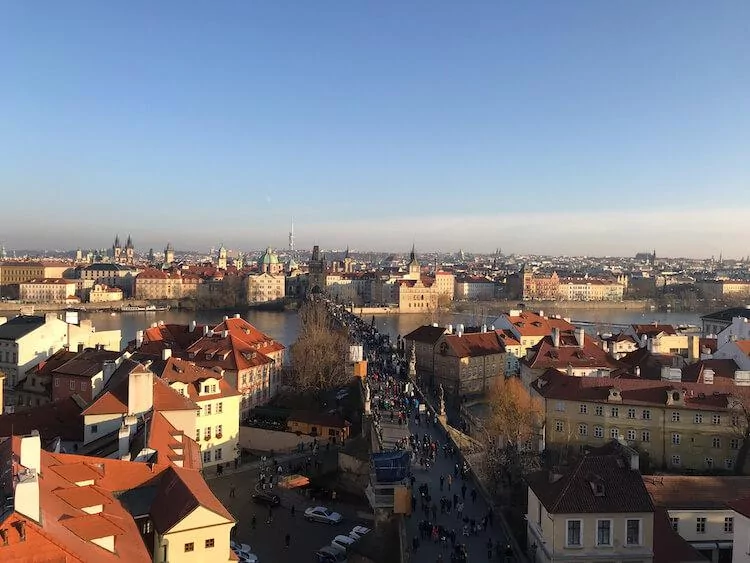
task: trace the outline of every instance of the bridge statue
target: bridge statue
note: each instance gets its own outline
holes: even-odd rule
[[[437,415],[441,416],[445,414],[445,408],[444,389],[442,383],[440,383],[438,391],[438,410]]]
[[[416,345],[412,344],[408,368],[408,375],[409,379],[414,380],[416,379],[417,372],[416,371],[416,355],[415,346]]]

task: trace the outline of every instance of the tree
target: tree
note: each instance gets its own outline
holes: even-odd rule
[[[487,474],[493,477],[492,481],[499,483],[505,480],[511,489],[525,475],[540,468],[541,462],[538,446],[534,442],[538,439],[544,416],[544,411],[541,401],[532,397],[519,379],[514,377],[507,378],[502,377],[497,379],[488,396],[489,411],[485,423],[487,446],[485,463]]]
[[[346,331],[337,324],[322,301],[309,301],[299,310],[300,328],[297,340],[291,347],[292,370],[289,385],[298,392],[311,392],[318,396],[325,390],[346,383],[349,378],[346,367],[349,340]]]
[[[739,442],[739,447],[734,465],[734,471],[736,475],[744,475],[748,456],[750,449],[750,410],[747,399],[738,395],[733,395],[728,398],[728,403],[731,418],[730,422],[732,427],[733,434]]]

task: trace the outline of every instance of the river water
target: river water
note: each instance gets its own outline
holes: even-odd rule
[[[227,313],[219,311],[200,311],[196,312],[171,310],[162,312],[114,313],[103,312],[95,313],[82,313],[82,318],[90,318],[97,330],[122,329],[124,340],[129,341],[134,339],[137,330],[143,329],[158,321],[163,321],[168,324],[188,324],[191,320],[212,325],[219,324]],[[700,313],[675,313],[649,312],[621,309],[576,309],[571,311],[559,310],[554,312],[570,318],[574,321],[584,321],[594,324],[586,328],[590,331],[607,331],[607,324],[643,324],[652,322],[667,323],[675,325],[690,324],[700,326]],[[495,318],[489,317],[483,318],[470,314],[457,314],[443,314],[439,318],[431,319],[423,315],[374,315],[374,324],[381,332],[389,334],[395,339],[397,335],[405,335],[423,324],[435,321],[443,325],[450,323],[455,325],[462,323],[467,326],[475,326],[485,323],[490,326]],[[283,312],[274,312],[250,310],[242,314],[243,318],[276,340],[287,346],[294,342],[298,331],[299,322],[297,313],[293,311]]]

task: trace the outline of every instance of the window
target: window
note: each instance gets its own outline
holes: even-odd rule
[[[563,432],[564,430],[564,425],[563,421],[557,420],[555,423],[555,430],[558,432]]]
[[[715,448],[721,448],[721,439],[718,437],[713,437],[712,440],[712,447]]]
[[[222,436],[222,425],[217,425],[215,430],[215,434],[217,438],[221,438]]]
[[[206,427],[204,430],[204,439],[207,441],[211,439],[211,427]]]
[[[724,462],[725,469],[730,470],[732,470],[734,466],[734,459],[732,458],[726,458]]]
[[[647,409],[644,409],[642,412],[642,419],[646,420],[650,420],[651,418],[651,411]]]
[[[54,378],[54,383],[55,387],[59,387],[59,382],[60,384],[59,378]]]
[[[598,405],[596,406],[595,407],[595,415],[598,416],[603,416],[603,407],[599,405]]]
[[[71,390],[75,390],[75,381],[70,381],[69,384],[69,389]]]
[[[641,545],[641,519],[628,519],[626,522],[626,545]]]
[[[214,452],[214,460],[217,461],[221,460],[222,458],[222,448],[218,447]]]
[[[670,517],[670,522],[672,529],[676,532],[678,532],[679,522],[679,518],[677,517]]]
[[[571,547],[581,547],[582,527],[582,520],[568,520],[567,525],[566,546]]]
[[[724,520],[724,533],[733,533],[733,517],[725,517]]]
[[[223,404],[222,402],[218,402],[216,405],[216,413],[219,414],[223,413]]]
[[[597,520],[597,546],[608,546],[612,545],[611,530],[612,520]]]
[[[612,407],[611,410],[611,417],[616,418],[620,417],[619,416],[619,408],[617,407]]]
[[[732,415],[731,420],[731,425],[734,427],[739,427],[740,425],[740,419],[738,415]]]
[[[152,523],[150,520],[146,520],[143,524],[142,528],[142,532],[145,536],[145,534],[149,534],[152,530]]]
[[[580,414],[587,414],[587,405],[585,404],[581,404],[579,408],[580,408]]]
[[[557,401],[556,404],[555,410],[559,412],[565,412],[565,406],[564,402],[560,401]]]
[[[696,413],[694,416],[694,423],[697,424],[701,424],[703,421],[703,414],[701,413]]]
[[[627,439],[631,441],[637,440],[636,439],[636,431],[631,429],[627,430]]]
[[[210,403],[205,406],[205,414],[207,415],[211,415],[212,413],[212,408]]]
[[[610,432],[611,438],[614,439],[618,439],[620,434],[619,433],[619,429],[617,428],[612,428]]]
[[[205,547],[206,549],[213,548],[214,546],[214,539],[212,538],[210,539],[206,539],[205,542]]]
[[[597,438],[603,438],[604,434],[604,428],[601,426],[595,426],[594,429],[594,436]]]
[[[187,552],[193,552],[194,550],[194,542],[184,543],[184,551]]]
[[[709,457],[705,457],[704,460],[705,467],[708,469],[712,469],[714,465],[714,463],[713,458]]]
[[[678,455],[673,455],[671,458],[671,465],[674,467],[680,467],[681,465],[681,457]]]
[[[632,408],[629,408],[627,411],[627,415],[628,419],[635,419],[636,417],[636,409]]]
[[[98,426],[97,424],[93,424],[91,427],[91,432],[94,434],[98,433]]]
[[[641,441],[646,443],[650,442],[650,431],[646,430],[647,431],[642,431],[641,437]]]
[[[209,450],[207,450],[203,452],[203,462],[205,463],[209,463],[211,460],[211,454]]]
[[[197,428],[196,430],[196,434],[195,441],[198,442],[200,441],[200,428]]]
[[[696,520],[696,533],[698,533],[702,534],[706,532],[706,518],[704,517],[697,517]]]
[[[681,437],[679,433],[673,433],[672,436],[672,444],[675,445],[680,445],[681,441]]]
[[[735,438],[731,438],[729,442],[729,445],[730,449],[735,450],[739,449],[739,439]]]
[[[712,417],[712,424],[716,425],[720,425],[721,423],[721,415],[719,414],[713,414]]]
[[[578,432],[580,436],[587,436],[588,432],[588,429],[586,424],[579,424],[578,427]]]
[[[680,422],[680,413],[678,412],[672,412],[671,419],[672,422]]]

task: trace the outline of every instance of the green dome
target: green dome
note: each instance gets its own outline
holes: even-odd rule
[[[279,262],[278,256],[274,253],[269,246],[261,256],[258,262],[259,265],[265,265],[278,264]]]

